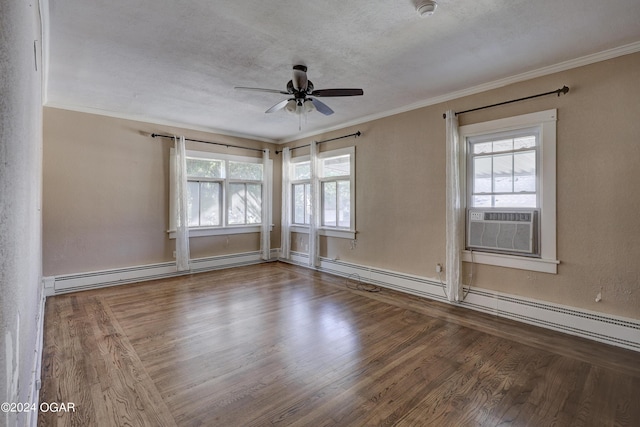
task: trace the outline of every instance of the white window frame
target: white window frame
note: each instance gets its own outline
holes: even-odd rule
[[[231,196],[228,190],[228,185],[234,183],[261,183],[263,190],[263,195],[262,206],[264,206],[264,190],[267,180],[272,180],[272,177],[267,177],[263,169],[263,177],[262,181],[232,179],[228,177],[222,178],[202,178],[201,181],[222,182],[221,208],[222,218],[221,217],[222,224],[218,226],[189,227],[189,237],[197,237],[251,233],[260,233],[262,225],[259,223],[247,225],[246,224],[236,225],[227,225],[228,219],[227,207]],[[262,158],[223,154],[203,151],[187,150],[186,157],[191,158],[195,158],[217,160],[221,160],[225,162],[225,172],[228,176],[228,162],[231,161],[260,164],[264,164]],[[173,190],[174,185],[170,185],[170,204],[169,227],[168,234],[171,239],[176,238],[175,209]],[[172,183],[175,178],[175,149],[171,147],[170,177]],[[268,169],[273,170],[272,164],[273,160],[269,159],[271,167]],[[274,226],[270,224],[271,228]]]
[[[539,142],[537,163],[538,195],[540,214],[540,258],[534,258],[522,256],[463,250],[462,261],[557,274],[558,263],[556,249],[556,134],[557,109],[543,111],[463,126],[459,127],[459,135],[461,143],[460,158],[460,182],[464,184],[462,199],[468,209],[469,198],[467,188],[470,184],[466,178],[468,155],[468,138],[478,137],[484,135],[530,128],[539,128]]]
[[[355,146],[320,152],[317,157],[319,162],[325,159],[335,157],[349,155],[350,163],[350,174],[347,180],[346,176],[330,177],[318,177],[318,181],[322,184],[323,182],[344,181],[348,180],[350,183],[350,227],[319,226],[318,231],[319,235],[333,237],[350,239],[352,240],[356,238],[355,213],[356,209],[355,200]],[[309,234],[309,225],[293,224],[293,216],[295,207],[293,187],[294,184],[309,183],[313,189],[313,183],[310,178],[309,180],[291,180],[292,216],[292,223],[289,229],[293,232],[305,234]],[[310,162],[310,156],[307,155],[291,158],[291,172],[290,176],[293,176],[293,171],[296,163]],[[321,205],[319,211],[323,211],[322,195],[320,193],[317,198]],[[321,185],[317,186],[321,189]]]
[[[291,223],[290,230],[296,232],[304,232],[308,233],[309,224],[303,224],[295,223],[295,196],[294,185],[307,185],[311,186],[311,178],[307,179],[297,180],[295,178],[295,168],[296,164],[302,163],[306,163],[310,162],[310,156],[308,155],[291,158],[290,163],[290,167],[291,187]]]

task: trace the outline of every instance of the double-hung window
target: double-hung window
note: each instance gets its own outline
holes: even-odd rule
[[[292,223],[297,226],[309,226],[311,218],[311,170],[308,156],[292,161],[291,166],[291,181],[293,202]]]
[[[482,135],[468,138],[469,197],[467,206],[479,208],[539,208],[538,198],[537,171],[538,152],[540,141],[538,127]]]
[[[557,273],[556,242],[556,109],[459,127],[464,166],[460,171],[466,175],[466,197],[463,198],[467,209],[467,247],[472,246],[469,240],[473,238],[474,230],[483,230],[482,242],[496,238],[496,246],[505,243],[499,241],[508,233],[491,234],[495,230],[528,230],[522,223],[509,225],[509,221],[519,222],[535,219],[536,234],[532,238],[538,239],[536,253],[538,257],[510,254],[493,253],[481,250],[463,253],[463,260],[487,264],[553,273]],[[501,222],[500,228],[492,226],[475,227],[479,224],[473,220]],[[515,239],[523,238],[514,234]]]
[[[222,234],[231,234],[249,232],[259,232],[262,220],[263,198],[263,190],[266,178],[261,158],[256,158],[195,151],[187,151],[187,155],[188,223],[191,237]],[[175,216],[170,214],[170,235],[175,228]],[[176,178],[172,169],[172,179]],[[172,196],[172,209],[174,209]]]
[[[355,147],[349,148],[334,150],[319,153],[318,158],[317,182],[313,182],[311,171],[309,156],[302,156],[292,159],[290,165],[292,208],[292,230],[298,232],[307,232],[312,218],[312,208],[314,201],[312,190],[316,183],[319,193],[314,199],[319,205],[319,234],[336,237],[355,238]]]
[[[350,230],[352,222],[351,208],[352,190],[351,184],[352,178],[351,167],[352,169],[352,155],[347,152],[340,154],[335,153],[331,155],[319,156],[319,169],[318,173],[320,182],[321,204],[321,227],[344,229]]]

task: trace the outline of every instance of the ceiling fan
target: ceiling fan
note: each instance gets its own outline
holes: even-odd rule
[[[281,101],[265,111],[265,113],[271,113],[283,109],[291,113],[300,114],[313,111],[314,109],[325,115],[330,115],[334,113],[332,109],[315,97],[333,97],[356,96],[363,95],[363,89],[323,89],[315,90],[312,82],[307,77],[307,67],[304,65],[293,65],[293,78],[287,83],[286,90],[267,89],[247,87],[236,87],[234,89],[275,93],[292,96],[289,98]]]

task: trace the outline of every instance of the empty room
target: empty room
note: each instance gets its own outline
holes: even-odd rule
[[[105,2],[42,0],[35,2],[3,2],[0,11],[0,387],[0,426],[640,426],[640,4],[635,0],[498,1],[494,0],[431,0],[288,2],[283,1]]]

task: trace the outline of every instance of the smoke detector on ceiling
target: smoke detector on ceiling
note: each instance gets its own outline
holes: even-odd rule
[[[433,0],[414,0],[413,2],[415,6],[416,10],[419,16],[423,17],[427,17],[431,16],[435,13],[437,6],[437,1]]]

